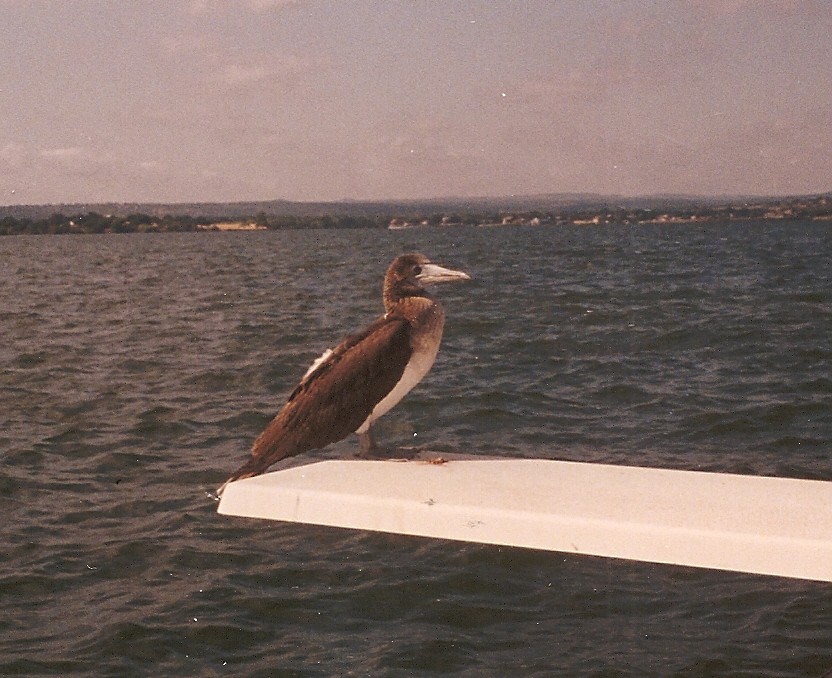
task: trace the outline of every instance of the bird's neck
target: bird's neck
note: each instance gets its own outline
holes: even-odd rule
[[[444,323],[444,312],[440,304],[433,298],[425,293],[425,296],[408,296],[400,299],[395,303],[386,307],[386,316],[394,315],[406,318],[414,327],[428,328],[437,323]]]
[[[395,284],[385,283],[383,291],[383,297],[385,312],[389,314],[399,305],[406,302],[411,299],[424,299],[432,301],[432,298],[426,290],[420,286],[403,281],[399,281]]]

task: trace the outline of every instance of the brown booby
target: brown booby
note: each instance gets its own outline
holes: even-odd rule
[[[314,362],[290,395],[285,405],[254,442],[250,458],[228,478],[227,482],[261,474],[277,461],[334,443],[354,432],[359,436],[361,452],[366,454],[376,449],[371,432],[372,424],[397,404],[425,375],[433,365],[443,334],[444,312],[441,306],[424,288],[430,284],[471,279],[467,274],[434,264],[421,254],[411,253],[398,256],[386,270],[383,287],[384,314],[362,331],[348,337],[334,349],[328,350]]]

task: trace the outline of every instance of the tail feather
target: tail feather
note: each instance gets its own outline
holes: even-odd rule
[[[296,404],[286,406],[266,427],[253,443],[251,454],[247,461],[235,471],[231,475],[218,490],[219,495],[230,482],[261,474],[278,461],[319,448],[349,435],[350,430],[339,431],[339,435],[333,436],[327,426],[310,426],[307,421],[308,416],[298,416]]]
[[[254,457],[250,457],[246,462],[235,471],[231,475],[217,490],[217,495],[221,497],[224,490],[228,484],[234,481],[258,475],[264,472],[271,463],[264,463],[263,458]]]

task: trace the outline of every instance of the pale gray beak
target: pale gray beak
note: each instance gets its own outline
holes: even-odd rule
[[[450,269],[434,264],[433,263],[423,264],[421,272],[415,277],[422,285],[428,285],[446,282],[470,280],[470,276],[463,272]]]

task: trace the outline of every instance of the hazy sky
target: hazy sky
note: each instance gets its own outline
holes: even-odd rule
[[[105,201],[184,201],[381,199],[553,192],[743,194],[791,194],[832,191],[832,2],[750,0],[509,2],[504,0],[463,1],[159,0],[0,0],[0,204]]]

